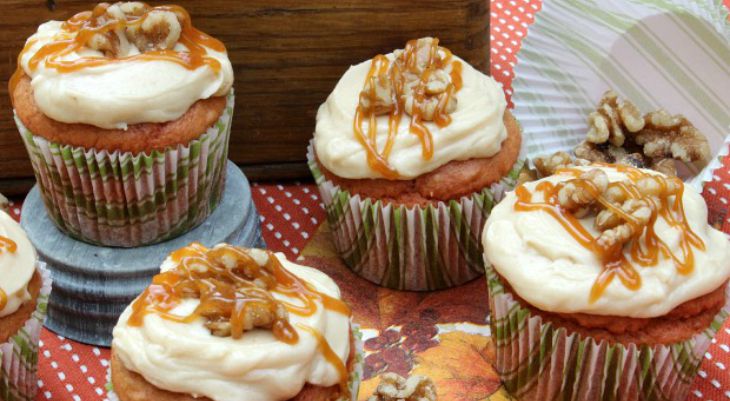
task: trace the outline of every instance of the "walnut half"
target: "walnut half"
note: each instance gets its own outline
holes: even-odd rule
[[[368,398],[368,401],[437,401],[437,395],[435,386],[430,378],[423,376],[412,376],[406,379],[397,374],[388,372],[380,376],[380,383],[377,387],[374,394]]]
[[[576,157],[596,162],[623,164],[641,168],[651,168],[668,175],[676,175],[675,159],[688,163],[698,163],[703,166],[707,164],[711,157],[709,145],[703,134],[682,115],[672,115],[661,109],[642,115],[637,107],[628,100],[621,100],[614,91],[610,90],[603,95],[595,111],[589,114],[588,119],[589,128],[585,140],[573,149]]]

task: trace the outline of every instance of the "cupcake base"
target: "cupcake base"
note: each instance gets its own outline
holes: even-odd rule
[[[0,344],[0,400],[7,401],[34,401],[37,390],[37,368],[40,333],[46,313],[46,307],[51,288],[51,277],[43,263],[39,263],[38,272],[41,277],[41,285],[36,301],[35,311],[31,315],[21,326],[17,332],[11,335],[7,341]]]
[[[217,121],[197,138],[185,144],[144,153],[98,150],[52,142],[26,128],[17,115],[15,120],[28,152],[48,212],[57,227],[69,235],[82,241],[103,246],[130,247],[153,244],[181,235],[201,223],[217,206],[223,189],[234,98],[233,91],[228,95],[226,107]]]
[[[378,285],[399,290],[426,291],[443,289],[461,285],[484,274],[481,243],[480,238],[482,229],[493,206],[501,200],[505,192],[513,188],[525,160],[518,159],[507,174],[499,181],[480,191],[456,200],[410,207],[353,195],[327,179],[320,170],[315,157],[312,143],[308,149],[308,162],[320,191],[325,207],[335,246],[347,266],[360,276]]]
[[[549,400],[558,399],[576,401],[607,400],[626,401],[633,400],[680,401],[686,398],[703,357],[713,338],[730,311],[729,303],[718,313],[709,327],[685,341],[667,345],[644,345],[611,343],[579,335],[555,326],[521,306],[505,288],[494,269],[488,266],[487,275],[491,313],[490,322],[496,347],[495,368],[500,375],[506,389],[521,400]],[[730,301],[730,288],[726,288],[726,298]]]

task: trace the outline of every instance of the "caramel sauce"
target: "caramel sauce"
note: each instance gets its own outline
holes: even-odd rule
[[[15,253],[17,250],[17,246],[16,242],[9,238],[0,235],[0,253],[6,251],[9,253]],[[7,294],[0,288],[0,310],[4,309],[7,304],[8,300]]]
[[[128,21],[113,20],[98,26],[97,18],[105,13],[110,4],[101,3],[92,10],[78,13],[63,23],[64,32],[70,34],[62,35],[40,48],[28,62],[28,68],[34,72],[42,61],[46,67],[55,69],[61,73],[68,73],[87,68],[136,61],[166,61],[175,63],[189,70],[194,70],[207,65],[217,73],[221,67],[220,62],[207,55],[207,47],[221,53],[226,50],[223,43],[193,27],[190,15],[184,8],[174,5],[151,7],[145,4],[148,9],[143,15],[136,17],[127,15]],[[163,50],[146,52],[131,56],[118,58],[100,57],[81,57],[75,60],[62,60],[63,57],[83,49],[90,38],[96,34],[104,34],[117,29],[142,24],[152,10],[171,11],[177,15],[182,28],[179,43],[186,47],[186,51]],[[24,73],[20,62],[23,56],[34,45],[33,41],[29,41],[18,57],[17,68],[8,83],[11,96]]]
[[[326,361],[330,364],[335,367],[340,377],[340,387],[341,395],[344,395],[346,399],[349,399],[350,393],[347,385],[348,379],[348,370],[345,364],[332,349],[327,341],[319,331],[311,327],[300,324],[296,324],[299,328],[310,333],[317,340],[318,346],[318,351],[321,352]]]
[[[171,253],[170,257],[177,267],[155,276],[151,284],[132,305],[132,312],[127,324],[134,327],[142,327],[146,315],[153,313],[167,320],[182,323],[191,323],[201,318],[215,318],[230,322],[232,338],[236,339],[244,336],[244,326],[247,307],[259,307],[262,302],[271,301],[265,305],[275,305],[271,293],[276,293],[293,299],[298,302],[275,301],[284,305],[288,312],[300,316],[311,316],[318,311],[318,301],[325,309],[349,316],[352,312],[344,302],[317,291],[313,286],[287,270],[271,252],[266,266],[261,266],[242,249],[227,244],[210,250],[197,242]],[[288,344],[296,344],[299,340],[298,333],[287,320],[276,320],[271,329],[275,339]],[[325,339],[316,333],[320,348],[327,360],[340,371],[342,362],[331,350]],[[186,299],[196,298],[201,301],[194,311],[185,317],[170,312]],[[317,330],[298,324],[302,328],[314,334]],[[234,268],[227,268],[224,264],[233,264]]]
[[[597,200],[602,206],[616,214],[623,222],[630,225],[637,234],[625,245],[632,260],[626,258],[623,244],[610,248],[601,247],[594,236],[584,227],[578,219],[559,205],[557,195],[563,183],[554,184],[545,180],[536,186],[536,191],[543,193],[544,202],[533,202],[531,192],[523,185],[516,188],[517,201],[514,206],[515,211],[543,211],[559,222],[564,229],[581,245],[595,254],[602,262],[604,268],[592,287],[589,300],[592,304],[599,299],[616,276],[626,288],[636,291],[641,287],[641,277],[635,266],[648,267],[657,265],[660,254],[665,258],[671,258],[678,273],[684,275],[690,274],[694,268],[694,259],[693,248],[704,250],[705,246],[700,237],[693,232],[687,221],[682,202],[684,186],[680,179],[674,178],[661,179],[635,168],[624,166],[614,166],[618,171],[626,174],[630,182],[611,182],[608,189],[618,189],[629,199],[644,199],[649,201],[652,207],[652,213],[647,225],[642,228],[636,218],[626,213],[622,209],[601,196],[597,196]],[[681,257],[657,236],[654,226],[658,217],[662,218],[680,234],[680,243]],[[636,185],[639,180],[652,180],[660,187],[658,202],[650,197],[643,196]],[[583,189],[597,195],[599,190],[589,181],[574,181]],[[568,174],[574,177],[579,177],[583,170],[572,168],[559,169],[557,174]],[[676,180],[677,191],[671,191],[665,180]]]
[[[368,165],[387,179],[396,179],[400,176],[387,161],[391,153],[398,127],[405,112],[404,95],[404,80],[402,73],[418,74],[417,59],[417,40],[412,40],[407,43],[403,53],[405,71],[401,71],[397,63],[392,63],[383,55],[378,55],[372,59],[370,69],[366,77],[366,83],[387,73],[389,79],[395,90],[394,108],[389,114],[388,135],[382,152],[378,150],[376,116],[372,110],[366,111],[358,104],[353,123],[353,128],[356,138],[365,149]],[[437,104],[433,121],[439,127],[445,127],[451,123],[451,118],[446,111],[449,100],[463,87],[462,72],[463,67],[460,61],[452,61],[452,52],[438,46],[438,39],[434,39],[429,50],[429,57],[426,67],[413,91],[414,96],[411,117],[408,131],[418,137],[422,147],[422,157],[427,161],[433,157],[434,147],[432,134],[423,122],[422,107],[427,98],[426,85],[432,72],[449,64],[451,68],[450,74],[451,80],[445,94]],[[375,102],[376,96],[374,84],[368,94],[371,105]],[[366,119],[368,123],[367,135],[363,129],[363,123]],[[444,58],[439,58],[439,49],[445,53]]]

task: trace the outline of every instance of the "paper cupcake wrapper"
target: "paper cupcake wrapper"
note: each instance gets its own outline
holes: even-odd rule
[[[701,172],[694,166],[679,169],[680,176],[697,189],[711,179],[722,155],[727,155],[730,144],[730,96],[730,85],[727,55],[730,51],[730,26],[727,22],[728,12],[721,2],[686,0],[627,0],[620,3],[605,1],[545,1],[517,56],[513,86],[514,115],[523,125],[524,139],[528,144],[528,157],[542,156],[557,151],[570,151],[587,136],[587,115],[595,109],[604,91],[611,88],[632,101],[644,112],[663,108],[674,114],[683,114],[708,138],[714,159]]]
[[[51,289],[51,276],[44,263],[39,262],[38,269],[42,276],[43,283],[37,301],[36,309],[20,330],[5,343],[0,344],[0,400],[7,401],[34,401],[37,390],[37,376],[38,354],[41,328],[45,319],[48,299]]]
[[[685,399],[691,387],[704,355],[729,312],[728,303],[716,316],[710,327],[686,341],[669,345],[635,345],[610,344],[574,333],[570,334],[563,328],[558,328],[536,316],[522,306],[507,292],[493,268],[487,267],[487,275],[491,313],[490,323],[496,348],[496,360],[495,367],[508,391],[522,400],[559,400],[582,401],[604,400],[619,401],[639,400],[646,401],[680,401]],[[726,288],[726,294],[730,300],[730,290]]]
[[[234,95],[232,91],[227,98],[226,108],[216,123],[188,144],[148,153],[114,152],[77,147],[51,142],[29,131],[16,116],[15,120],[30,156],[39,188],[48,213],[59,229],[73,237],[92,244],[110,246],[131,247],[156,243],[181,235],[204,221],[220,201],[224,185],[227,156],[234,101]]]
[[[342,397],[335,401],[357,401],[361,381],[363,376],[364,362],[364,347],[362,339],[362,334],[360,330],[360,326],[354,323],[351,323],[352,333],[354,339],[355,351],[355,355],[353,365],[347,385],[350,393],[350,398]],[[114,391],[111,379],[111,368],[108,368],[106,377],[107,381],[106,388],[108,401],[120,401],[119,397]]]
[[[312,143],[308,149],[308,164],[318,186],[324,203],[335,246],[347,266],[357,274],[374,283],[386,287],[401,290],[424,291],[437,290],[461,285],[484,274],[481,238],[481,232],[492,207],[502,199],[506,191],[513,189],[524,161],[521,157],[501,180],[482,190],[460,199],[431,205],[410,207],[387,204],[381,201],[350,194],[324,177],[315,159]]]

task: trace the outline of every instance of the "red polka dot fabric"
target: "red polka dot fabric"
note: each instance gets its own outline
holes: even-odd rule
[[[63,338],[44,329],[39,360],[39,392],[37,400],[90,400],[99,401],[106,400],[105,384],[109,358],[109,350],[80,344]],[[315,185],[308,183],[290,183],[285,185],[263,184],[253,184],[253,198],[260,212],[264,238],[271,249],[283,252],[290,258],[296,257],[316,231],[317,227],[326,219]],[[534,0],[493,0],[491,4],[491,73],[503,86],[509,100],[512,94],[513,69],[522,39],[528,34],[528,27],[539,14],[541,2]],[[727,322],[714,341],[698,374],[689,400],[730,400],[730,326]],[[713,225],[730,234],[730,214],[728,204],[730,200],[730,156],[723,160],[723,167],[716,171],[713,181],[706,186],[703,194],[707,200]],[[11,207],[15,217],[19,217],[19,207],[15,205]],[[725,5],[730,6],[730,0],[724,0]]]

